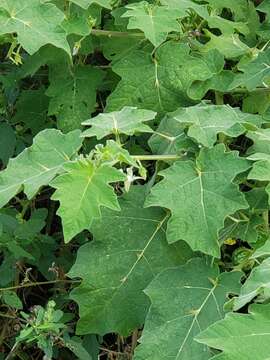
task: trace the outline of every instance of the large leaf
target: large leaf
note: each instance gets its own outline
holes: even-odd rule
[[[210,147],[213,146],[217,139],[217,134],[223,133],[231,137],[236,137],[247,131],[248,127],[252,128],[260,125],[263,121],[261,117],[259,116],[241,112],[238,108],[233,108],[228,105],[217,105],[201,104],[196,106],[184,108],[180,108],[171,115],[173,119],[188,127],[188,136],[192,137],[199,143],[206,147]]]
[[[205,81],[221,71],[223,69],[224,61],[223,56],[216,51],[212,51],[204,55],[191,55],[189,47],[185,44],[181,44],[174,42],[167,42],[159,47],[157,51],[154,60],[149,52],[137,50],[130,53],[116,62],[113,66],[113,71],[117,73],[122,79],[116,88],[108,98],[107,103],[107,111],[118,110],[127,105],[152,110],[163,113],[176,110],[180,106],[186,106],[194,103],[186,96],[186,91],[194,80]]]
[[[39,0],[1,0],[0,7],[0,35],[10,33],[17,33],[18,37],[18,42],[22,45],[25,50],[31,54],[35,53],[38,49],[47,44],[51,44],[66,51],[69,55],[70,49],[64,32],[60,26],[61,23],[64,19],[64,15],[53,3],[45,3]]]
[[[72,291],[71,296],[80,306],[80,318],[77,329],[78,334],[117,332],[123,334],[128,334],[137,327],[142,325],[149,305],[149,300],[143,291],[156,274],[168,267],[183,263],[189,256],[190,252],[183,243],[173,246],[166,242],[165,232],[167,216],[163,209],[153,208],[143,209],[145,188],[141,187],[133,187],[129,193],[120,199],[121,212],[117,213],[106,209],[102,213],[102,219],[94,222],[91,228],[94,237],[94,241],[83,246],[79,250],[76,262],[69,273],[69,277],[80,277],[84,280],[79,287]]]
[[[62,221],[65,242],[69,242],[72,238],[83,230],[89,228],[94,218],[99,218],[101,214],[100,206],[104,206],[114,210],[120,210],[116,195],[109,183],[126,180],[126,176],[118,170],[108,165],[95,166],[94,163],[86,159],[80,159],[62,166],[66,172],[58,177],[49,184],[56,189],[51,199],[60,201],[60,206],[57,213],[61,217]]]
[[[144,124],[144,122],[155,119],[156,113],[152,111],[139,109],[132,107],[123,107],[122,110],[109,113],[102,113],[91,119],[83,122],[82,125],[91,125],[91,128],[83,132],[82,137],[88,137],[95,136],[100,139],[110,134],[118,135],[119,134],[134,135],[134,133],[145,132],[152,132],[152,130],[149,126]]]
[[[9,200],[23,189],[29,199],[34,196],[41,186],[46,185],[62,170],[62,165],[71,160],[81,146],[80,131],[74,131],[68,134],[64,135],[59,131],[54,129],[48,129],[39,133],[34,139],[33,145],[23,151],[20,155],[15,158],[10,160],[7,169],[0,173],[0,207],[4,206]]]
[[[140,340],[141,344],[135,352],[134,360],[205,360],[211,358],[211,353],[210,349],[194,341],[194,337],[216,321],[222,319],[224,315],[223,306],[227,300],[228,293],[238,293],[240,285],[239,282],[241,273],[237,272],[231,273],[224,273],[220,275],[217,266],[212,267],[202,259],[193,259],[184,266],[165,270],[155,278],[146,290],[146,294],[150,297],[151,305],[142,336]]]
[[[128,29],[140,29],[145,33],[145,37],[150,40],[155,47],[158,47],[161,43],[165,41],[169,32],[174,31],[178,32],[181,31],[180,23],[177,22],[177,18],[181,15],[182,11],[176,11],[175,9],[171,9],[165,6],[155,6],[146,2],[147,1],[143,1],[133,4],[127,5],[126,7],[128,10],[122,15],[129,18]]]
[[[234,307],[233,305],[234,310],[238,310],[247,304],[257,296],[260,295],[262,299],[266,300],[270,298],[270,257],[264,261],[260,265],[254,268],[242,287],[240,292],[239,297],[234,300]]]
[[[57,63],[56,65],[50,67],[50,85],[45,94],[51,98],[48,111],[50,115],[56,115],[58,123],[58,127],[65,132],[76,129],[81,127],[82,121],[86,120],[95,109],[96,103],[96,91],[103,78],[103,75],[101,71],[90,66],[77,66],[71,67],[61,63]]]
[[[224,320],[222,320],[214,324],[200,334],[196,340],[213,348],[215,348],[223,351],[222,353],[215,356],[211,359],[222,360],[245,360],[249,359],[264,360],[269,359],[270,345],[270,318],[269,314],[270,310],[270,304],[266,305],[252,305],[249,309],[250,314],[245,314],[229,313]]]
[[[239,158],[237,152],[225,152],[224,144],[220,144],[211,149],[203,149],[200,154],[195,163],[191,161],[179,161],[174,163],[174,165],[160,173],[164,178],[161,182],[154,186],[146,203],[147,206],[162,206],[171,210],[172,215],[168,223],[167,235],[169,243],[171,243],[181,239],[187,242],[193,250],[198,250],[213,256],[219,257],[220,253],[218,239],[218,232],[223,227],[225,218],[229,215],[240,209],[246,208],[248,205],[244,197],[240,192],[237,185],[232,183],[235,176],[249,168],[249,163],[244,159]]]

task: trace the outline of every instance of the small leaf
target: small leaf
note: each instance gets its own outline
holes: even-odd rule
[[[4,291],[2,294],[2,300],[3,300],[5,304],[16,309],[22,309],[23,307],[23,305],[20,299],[16,293],[17,292],[11,291]]]

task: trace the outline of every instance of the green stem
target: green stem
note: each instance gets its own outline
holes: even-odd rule
[[[182,158],[182,156],[180,155],[175,154],[171,155],[167,154],[169,155],[133,155],[132,158],[136,160],[143,161],[152,160],[157,161],[162,160],[160,161],[173,160],[178,160]]]
[[[39,286],[43,285],[47,285],[61,283],[71,283],[71,284],[75,283],[79,283],[82,281],[78,280],[63,280],[60,279],[56,280],[40,282],[33,282],[20,285],[4,288],[0,288],[0,292],[5,291],[9,291],[23,288]]]
[[[97,29],[92,29],[91,34],[97,36],[117,37],[144,37],[144,34],[142,33],[136,32],[138,33],[116,31],[112,31]]]
[[[269,215],[268,210],[267,210],[263,212],[263,214],[264,226],[267,234],[269,231]]]
[[[215,91],[215,99],[216,105],[222,105],[224,104],[223,93],[221,93],[217,91]]]

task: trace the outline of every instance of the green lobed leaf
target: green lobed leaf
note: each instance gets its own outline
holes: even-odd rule
[[[213,348],[223,351],[222,353],[215,356],[211,359],[220,360],[245,360],[249,359],[264,360],[269,358],[270,342],[270,334],[269,329],[270,323],[270,319],[269,315],[270,305],[252,305],[249,309],[249,314],[245,314],[229,313],[224,320],[219,321],[211,326],[200,334],[196,339],[199,342],[207,345]]]
[[[153,59],[150,53],[142,50],[135,50],[114,63],[113,70],[122,79],[107,100],[107,111],[118,110],[125,106],[133,106],[156,111],[163,114],[167,112],[176,110],[180,106],[187,106],[193,103],[185,93],[194,81],[204,81],[211,78],[222,71],[224,64],[224,58],[219,52],[214,50],[203,55],[190,53],[190,49],[188,45],[175,42],[167,42],[158,48]]]
[[[151,192],[146,202],[146,206],[162,206],[171,210],[171,217],[168,223],[167,237],[170,244],[181,239],[187,242],[194,251],[198,250],[205,253],[216,257],[220,256],[220,246],[218,240],[218,232],[223,227],[225,218],[229,215],[240,209],[248,208],[248,204],[236,185],[232,183],[236,175],[248,169],[250,166],[248,161],[239,157],[237,152],[225,152],[224,144],[220,144],[211,149],[202,149],[195,163],[192,161],[180,161],[176,162],[169,168],[159,173],[164,179],[153,187]]]
[[[198,343],[194,339],[200,332],[216,321],[222,319],[224,315],[223,307],[228,299],[227,297],[229,293],[238,293],[240,285],[241,272],[219,274],[218,268],[207,263],[202,259],[192,259],[186,264],[177,268],[166,269],[157,276],[145,290],[151,301],[151,305],[140,342],[141,342],[135,352],[134,360],[205,360],[211,358],[211,352],[209,348]]]
[[[110,183],[126,180],[126,176],[118,170],[108,165],[104,165],[96,166],[91,160],[85,159],[78,159],[78,160],[62,165],[66,172],[53,180],[50,184],[56,190],[51,199],[60,201],[60,206],[57,213],[61,218],[62,222],[65,242],[69,242],[73,237],[82,231],[89,228],[94,218],[99,218],[101,214],[100,206],[104,206],[116,211],[120,210],[116,195],[113,189],[109,184]]]
[[[139,29],[143,31],[146,38],[150,40],[155,47],[157,47],[166,40],[168,34],[172,31],[181,32],[181,27],[177,20],[183,11],[176,11],[176,9],[171,9],[165,6],[157,6],[150,4],[145,1],[142,1],[137,3],[127,5],[125,9],[129,9],[121,16],[129,18],[128,29]]]
[[[47,44],[51,44],[66,51],[70,55],[70,49],[64,32],[61,28],[60,25],[64,19],[64,15],[54,4],[41,2],[40,0],[1,0],[0,7],[0,35],[10,33],[17,33],[18,37],[18,41],[29,54],[33,54],[43,46]]]
[[[91,128],[84,131],[82,134],[83,137],[89,137],[96,136],[98,140],[110,134],[114,134],[116,135],[120,134],[133,135],[136,133],[145,132],[152,132],[152,128],[145,124],[144,122],[152,120],[156,117],[156,113],[152,111],[148,110],[138,109],[134,107],[129,107],[125,106],[119,111],[108,113],[102,113],[91,119],[83,122],[82,125],[86,126],[91,125]]]
[[[82,278],[82,284],[71,292],[71,298],[79,304],[80,312],[80,318],[77,328],[77,334],[97,333],[102,334],[116,332],[125,335],[143,324],[149,305],[149,301],[143,290],[158,273],[164,269],[183,263],[190,257],[190,251],[184,243],[179,243],[175,245],[168,245],[165,234],[167,215],[161,208],[143,208],[145,196],[145,187],[132,187],[129,193],[121,197],[119,201],[121,208],[120,213],[104,209],[101,219],[93,222],[91,229],[95,241],[83,245],[79,250],[76,262],[69,272],[69,276]]]
[[[217,134],[222,133],[231,137],[236,137],[246,132],[248,127],[256,129],[257,126],[260,126],[263,121],[261,117],[259,116],[241,112],[238,108],[233,108],[228,105],[217,105],[203,104],[203,103],[192,107],[180,108],[169,116],[188,128],[188,136],[195,139],[199,143],[206,147],[212,147],[217,140]]]
[[[13,197],[18,193],[23,190],[30,200],[35,195],[42,186],[48,185],[51,180],[62,171],[62,165],[71,160],[81,146],[82,142],[80,138],[80,131],[76,130],[65,135],[58,130],[52,129],[46,129],[38,134],[34,139],[32,146],[26,149],[15,158],[11,159],[6,170],[0,172],[0,207],[2,207]]]

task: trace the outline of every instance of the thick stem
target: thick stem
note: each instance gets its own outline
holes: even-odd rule
[[[222,105],[224,104],[223,93],[221,93],[217,91],[215,91],[215,99],[216,105]]]

